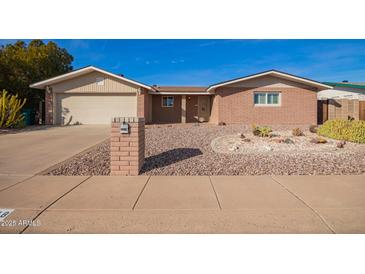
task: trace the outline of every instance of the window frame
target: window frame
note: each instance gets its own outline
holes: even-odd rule
[[[255,107],[280,107],[281,105],[281,92],[277,91],[255,91],[253,97],[253,103]],[[268,101],[268,96],[269,94],[273,94],[278,95],[278,103],[276,104],[269,104]],[[255,100],[255,98],[256,94],[265,94],[265,103],[262,104],[258,103],[256,105]]]
[[[162,96],[161,99],[161,107],[164,108],[173,108],[174,106],[174,96]],[[164,104],[164,98],[166,98],[166,102],[168,102],[168,98],[172,98],[172,104],[171,106],[165,105]]]

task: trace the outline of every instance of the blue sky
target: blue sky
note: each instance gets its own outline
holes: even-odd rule
[[[66,48],[74,57],[73,65],[75,69],[89,65],[93,65],[125,76],[147,84],[170,85],[206,85],[271,69],[275,69],[320,81],[340,81],[344,80],[365,82],[365,40],[114,40],[53,40],[61,46]],[[7,40],[0,40],[0,45],[14,41]]]

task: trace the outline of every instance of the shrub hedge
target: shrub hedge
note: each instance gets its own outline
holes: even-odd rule
[[[359,143],[365,143],[365,121],[359,121],[355,120],[351,121],[347,120],[328,120],[321,126],[319,128],[317,132],[319,135],[335,139],[342,140]]]

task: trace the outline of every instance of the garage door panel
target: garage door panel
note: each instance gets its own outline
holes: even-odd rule
[[[59,124],[72,124],[76,123],[87,124],[109,124],[112,117],[129,116],[137,116],[137,99],[135,94],[61,94],[56,94],[56,122]]]

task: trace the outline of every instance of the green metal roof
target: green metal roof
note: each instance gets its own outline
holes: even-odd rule
[[[354,88],[365,89],[365,84],[356,83],[352,83],[340,82],[341,83],[335,82],[323,82],[324,84],[332,86],[345,87]]]

